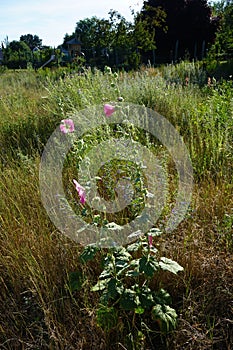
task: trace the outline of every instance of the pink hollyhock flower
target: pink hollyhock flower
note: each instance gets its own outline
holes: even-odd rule
[[[85,189],[74,179],[73,178],[73,183],[74,183],[80,199],[80,203],[83,204],[85,204],[86,198]]]
[[[74,130],[75,129],[73,120],[71,119],[64,119],[66,120],[62,120],[60,126],[60,131],[65,134],[68,133],[72,133]]]
[[[149,247],[151,248],[153,245],[153,237],[150,235],[148,235],[148,239]]]
[[[115,107],[109,104],[105,104],[104,107],[104,112],[107,117],[110,117],[115,111]]]

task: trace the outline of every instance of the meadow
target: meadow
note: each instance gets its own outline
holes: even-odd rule
[[[0,187],[0,314],[0,349],[65,349],[69,350],[102,349],[163,350],[194,349],[230,350],[233,343],[233,118],[233,77],[217,81],[208,75],[199,63],[182,62],[177,65],[170,65],[157,68],[143,67],[137,72],[125,72],[112,73],[108,68],[104,71],[85,69],[78,72],[64,68],[51,70],[1,70],[0,75],[0,166],[1,170]],[[167,161],[170,185],[170,198],[155,226],[162,235],[153,234],[153,249],[157,248],[159,255],[173,260],[184,268],[176,274],[166,271],[148,274],[147,286],[153,291],[162,287],[171,295],[171,308],[177,312],[177,321],[174,327],[163,329],[163,316],[153,319],[139,307],[123,307],[112,295],[108,301],[111,305],[103,311],[100,307],[101,289],[92,290],[105,266],[107,253],[106,248],[83,252],[83,247],[73,240],[60,233],[48,216],[41,200],[39,181],[39,170],[42,152],[49,137],[61,121],[84,109],[107,104],[120,104],[120,100],[150,108],[164,116],[182,136],[190,155],[194,174],[194,185],[191,203],[184,219],[172,233],[163,232],[163,223],[171,209],[173,197],[176,192],[176,172],[163,147],[158,148],[155,140],[136,128],[126,127],[118,131],[146,145]],[[67,160],[64,183],[77,171],[77,158],[85,157],[85,151],[116,133],[116,124],[111,128],[101,128],[92,134],[87,134],[77,144],[72,156]],[[111,187],[117,164],[110,164],[109,168],[104,168],[102,175],[106,174],[102,188],[102,195],[109,199],[113,193],[104,193]],[[120,224],[124,223],[123,214],[130,218],[139,215],[144,203],[140,199],[119,217],[110,218]],[[127,175],[131,172],[131,166],[122,161],[120,165],[123,173]],[[75,196],[75,189],[71,186],[66,190],[71,203]],[[100,226],[106,218],[95,214],[94,218]],[[81,215],[76,197],[77,215]],[[132,275],[124,278],[126,285]],[[132,253],[136,260],[140,252]],[[164,323],[172,323],[172,318]],[[142,191],[141,186],[136,194]]]

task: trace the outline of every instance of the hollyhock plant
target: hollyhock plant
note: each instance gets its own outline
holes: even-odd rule
[[[61,120],[60,129],[61,132],[65,134],[67,133],[71,133],[75,130],[74,123],[72,119],[63,119],[65,120]]]
[[[78,193],[80,199],[80,203],[83,204],[85,204],[86,198],[85,189],[74,179],[73,178],[73,182],[75,186]]]
[[[104,107],[104,112],[107,117],[110,117],[115,111],[115,107],[109,104],[105,104]]]

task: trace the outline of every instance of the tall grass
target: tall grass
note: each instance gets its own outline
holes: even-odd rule
[[[191,64],[183,63],[175,68],[171,66],[160,69],[145,68],[138,72],[120,73],[114,77],[108,73],[86,71],[82,73],[58,71],[33,71],[3,72],[0,77],[0,165],[1,169],[0,192],[0,284],[0,349],[109,349],[113,347],[120,349],[229,349],[233,341],[232,323],[233,318],[231,286],[233,282],[232,265],[233,246],[232,242],[233,208],[232,184],[233,144],[233,95],[232,82],[215,83],[208,86],[204,73]],[[151,282],[154,287],[163,283],[169,291],[179,314],[179,324],[175,332],[163,338],[151,323],[145,330],[146,339],[140,339],[135,343],[130,342],[130,335],[124,327],[124,319],[130,321],[130,316],[126,314],[119,321],[119,325],[106,334],[95,323],[95,310],[99,300],[89,291],[101,270],[101,252],[95,261],[83,267],[78,258],[82,248],[68,238],[61,235],[50,221],[41,203],[38,174],[41,153],[46,142],[60,120],[90,106],[117,102],[119,95],[127,102],[144,105],[155,110],[167,118],[181,134],[189,150],[195,173],[195,184],[192,203],[185,219],[172,235],[164,235],[155,242],[163,254],[179,262],[184,268],[184,273],[177,278],[163,276]],[[70,288],[70,276],[73,271],[84,281],[82,290]]]

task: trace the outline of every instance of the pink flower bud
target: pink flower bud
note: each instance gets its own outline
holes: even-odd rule
[[[105,104],[104,107],[104,112],[107,117],[110,117],[115,111],[115,107],[109,104]]]

